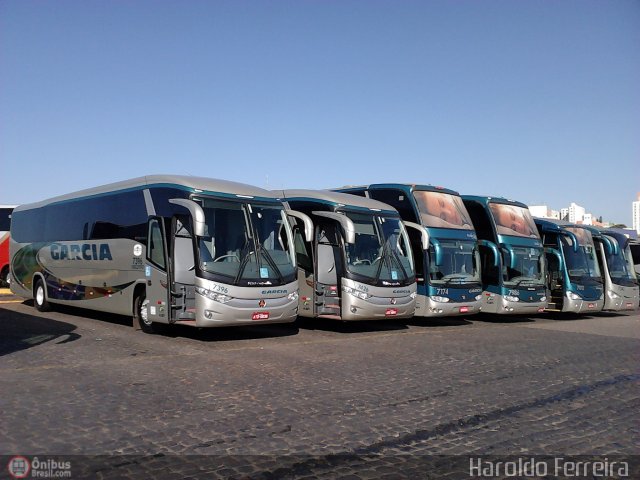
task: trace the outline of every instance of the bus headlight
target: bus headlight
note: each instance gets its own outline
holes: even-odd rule
[[[228,302],[233,299],[233,297],[219,293],[206,289],[202,287],[196,287],[196,292],[201,295],[207,298],[223,304]]]
[[[506,301],[513,302],[519,302],[519,297],[510,295],[506,295],[503,297]]]
[[[347,293],[349,294],[365,300],[371,297],[371,295],[367,293],[363,292],[347,286],[342,286],[342,290]]]
[[[299,296],[298,291],[296,290],[288,295],[288,299],[293,301],[297,301]]]
[[[436,302],[442,303],[446,303],[450,301],[451,300],[447,297],[439,296],[432,296],[431,299]]]
[[[567,297],[571,300],[581,300],[581,297],[578,295],[572,292],[567,292]]]

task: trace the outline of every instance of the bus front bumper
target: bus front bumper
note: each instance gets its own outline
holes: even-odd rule
[[[386,298],[387,297],[372,297],[365,300],[346,293],[344,293],[342,298],[341,319],[347,321],[373,320],[396,319],[404,319],[414,317],[416,303],[415,299],[410,296]]]
[[[268,299],[244,299],[241,305],[228,305],[198,296],[196,303],[196,327],[215,327],[283,323],[290,323],[296,320],[298,312],[298,300],[285,298]]]
[[[482,310],[482,302],[474,300],[469,302],[437,302],[428,296],[418,295],[418,305],[416,309],[416,315],[427,317],[437,317],[456,316],[476,314]]]
[[[589,300],[579,299],[575,300],[565,297],[563,305],[562,312],[579,313],[599,312],[603,309],[604,305],[604,299],[602,298],[598,300]]]

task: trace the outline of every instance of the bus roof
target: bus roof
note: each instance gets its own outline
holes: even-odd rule
[[[378,183],[376,184],[353,186],[345,186],[335,190],[346,191],[351,189],[355,190],[372,189],[396,189],[401,190],[409,194],[415,191],[433,191],[458,196],[460,196],[459,192],[444,187],[425,184],[403,183]]]
[[[41,207],[49,204],[86,197],[90,197],[120,191],[133,190],[151,186],[160,187],[179,187],[194,191],[213,192],[275,200],[280,199],[273,192],[246,184],[209,178],[178,175],[148,175],[79,191],[28,204],[20,205],[16,210],[24,210]]]
[[[495,203],[502,204],[511,205],[523,208],[528,209],[527,205],[521,202],[501,197],[484,196],[470,195],[462,195],[463,200],[474,201],[486,205],[490,203]]]
[[[364,197],[326,190],[289,189],[275,192],[284,200],[304,200],[317,201],[333,205],[335,207],[345,206],[362,208],[372,210],[378,210],[397,214],[397,211],[392,207],[379,201]]]

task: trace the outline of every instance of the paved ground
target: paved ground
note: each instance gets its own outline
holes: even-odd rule
[[[69,309],[43,314],[12,297],[0,295],[0,455],[140,455],[145,457],[99,457],[89,473],[98,478],[134,477],[141,467],[147,476],[174,478],[372,478],[429,477],[424,462],[431,455],[597,455],[624,458],[637,453],[640,442],[640,315],[601,315],[589,317],[483,318],[351,324],[302,320],[290,325],[197,331],[183,327],[152,336],[133,330],[129,319]]]

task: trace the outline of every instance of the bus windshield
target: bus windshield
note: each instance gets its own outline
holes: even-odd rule
[[[429,263],[429,272],[431,283],[435,285],[449,285],[480,284],[480,257],[474,241],[462,240],[438,240],[436,246],[430,241],[429,255],[431,260]],[[440,249],[442,261],[441,265],[437,265],[435,259],[438,258],[436,249]]]
[[[503,281],[506,286],[531,286],[544,284],[546,274],[543,250],[540,248],[518,247],[512,247],[508,248],[502,247],[501,249],[503,257]]]
[[[413,195],[417,203],[420,214],[422,224],[427,227],[473,230],[473,226],[467,210],[459,196],[449,194],[440,192],[428,191],[415,191]]]
[[[634,269],[633,260],[630,247],[628,246],[624,249],[618,249],[618,254],[615,255],[605,249],[607,265],[612,282],[617,285],[624,286],[633,286],[637,285],[637,279]],[[618,243],[616,239],[609,237],[610,241]]]
[[[574,234],[578,240],[578,248],[576,253],[573,247],[573,240],[569,237],[565,235],[561,236],[562,247],[564,255],[567,271],[571,281],[580,281],[584,282],[590,280],[602,283],[600,270],[596,256],[595,248],[592,236],[590,232],[583,228],[576,228],[568,227],[567,230]]]
[[[295,273],[295,258],[292,248],[292,232],[283,207],[279,205],[237,202],[206,198],[200,201],[205,215],[206,229],[205,235],[198,239],[199,266],[203,271],[224,277],[225,283],[249,285],[247,286],[282,284],[292,281]]]
[[[346,244],[346,257],[347,269],[350,273],[380,282],[384,285],[396,285],[406,282],[414,277],[413,258],[406,231],[400,219],[396,217],[349,212],[344,212],[354,224],[356,232],[354,244]]]
[[[496,226],[496,230],[499,235],[504,235],[519,236],[533,238],[540,238],[532,216],[530,212],[527,208],[511,205],[495,203],[491,203],[489,206]]]

